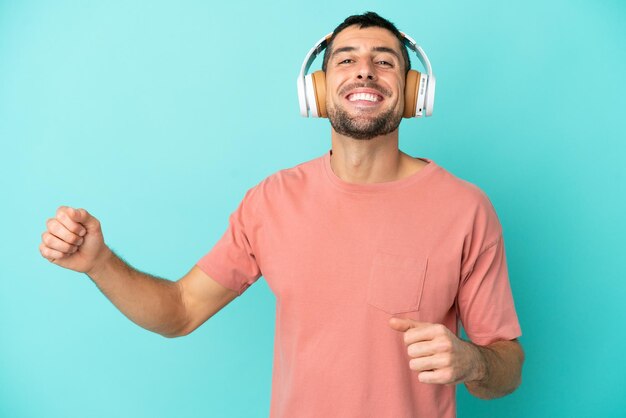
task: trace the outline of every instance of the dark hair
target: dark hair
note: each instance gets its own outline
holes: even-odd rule
[[[383,18],[374,12],[367,12],[361,15],[353,15],[348,17],[338,26],[334,30],[324,53],[322,69],[325,72],[327,68],[328,59],[332,53],[333,42],[336,36],[342,31],[348,27],[356,25],[361,29],[371,27],[379,27],[390,31],[400,42],[402,56],[405,62],[405,68],[407,73],[411,67],[410,59],[404,42],[404,38],[400,32],[393,23]]]

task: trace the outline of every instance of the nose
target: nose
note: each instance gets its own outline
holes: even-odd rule
[[[357,77],[359,80],[366,79],[372,81],[374,80],[375,76],[372,74],[366,74],[368,75],[362,74],[358,74]]]
[[[373,68],[372,63],[368,62],[365,62],[361,64],[357,70],[357,79],[362,80],[370,80],[372,81],[376,79],[376,77],[375,72]]]

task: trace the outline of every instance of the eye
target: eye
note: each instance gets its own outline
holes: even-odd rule
[[[339,64],[348,64],[354,62],[352,59],[346,58],[348,59],[346,59],[339,61]]]
[[[393,66],[392,63],[384,60],[380,60],[376,62],[378,64],[385,67],[391,67]]]

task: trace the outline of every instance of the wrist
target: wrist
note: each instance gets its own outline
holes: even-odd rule
[[[101,276],[113,259],[114,255],[113,251],[109,247],[105,245],[103,249],[94,262],[91,268],[85,272],[89,277],[95,280],[97,276]]]

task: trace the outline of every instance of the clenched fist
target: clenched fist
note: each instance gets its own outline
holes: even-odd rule
[[[392,318],[389,323],[392,328],[403,333],[404,342],[407,346],[407,352],[410,359],[409,364],[410,369],[418,372],[418,378],[421,383],[444,384],[452,384],[479,380],[484,377],[486,364],[483,356],[478,348],[472,344],[461,340],[443,325],[413,321],[409,319]]]
[[[47,221],[47,229],[42,235],[42,241],[39,248],[43,257],[60,266],[79,272],[89,273],[103,261],[110,252],[104,241],[100,223],[96,218],[92,216],[84,209],[78,209],[62,206],[57,211],[56,216]]]

